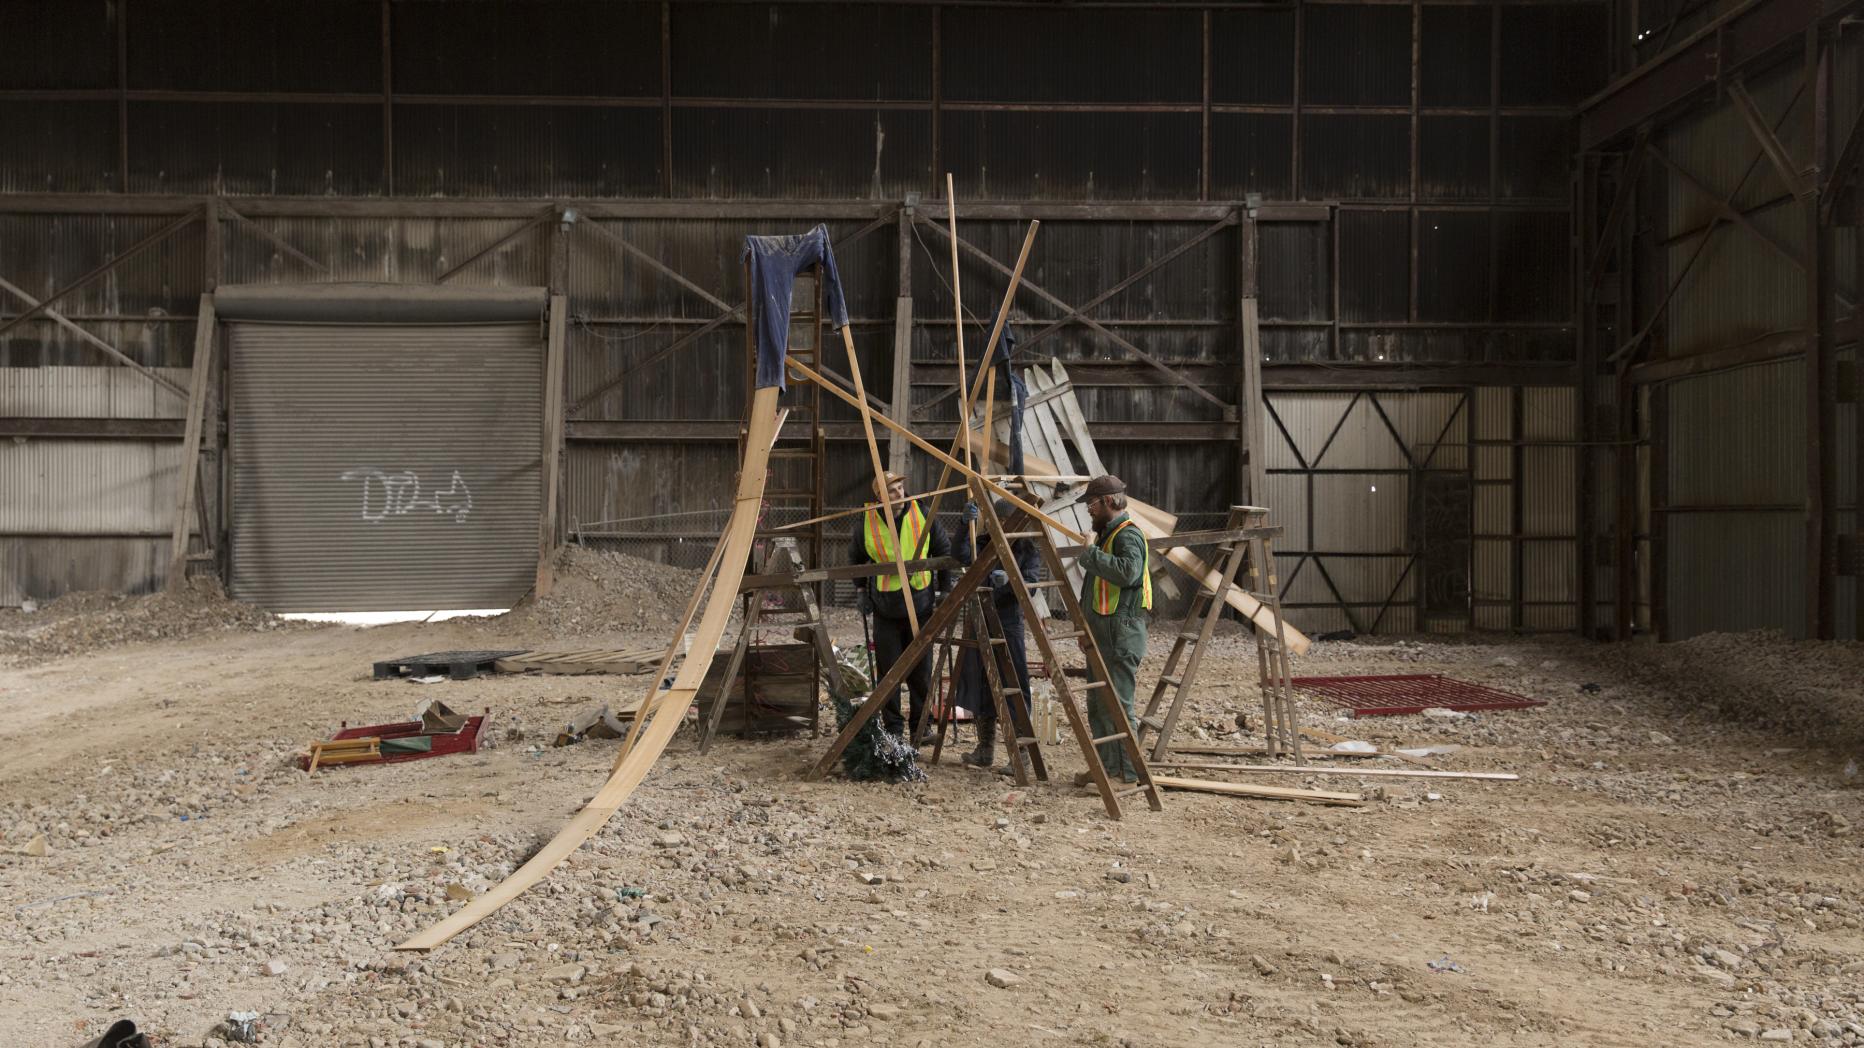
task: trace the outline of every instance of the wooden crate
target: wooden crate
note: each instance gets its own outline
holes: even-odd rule
[[[726,696],[727,705],[719,729],[722,734],[762,734],[813,729],[818,723],[820,693],[814,648],[809,643],[755,645],[746,652],[744,669]],[[702,725],[709,716],[733,651],[724,648],[714,654],[713,660],[695,701]],[[747,680],[753,695],[752,714],[747,725],[744,693]]]

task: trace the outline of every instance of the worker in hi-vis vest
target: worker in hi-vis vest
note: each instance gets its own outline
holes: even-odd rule
[[[1090,634],[1106,665],[1112,688],[1130,723],[1135,719],[1134,695],[1137,669],[1146,652],[1149,616],[1153,601],[1147,537],[1126,511],[1125,485],[1115,476],[1105,475],[1091,479],[1083,496],[1095,530],[1093,546],[1076,560],[1085,575],[1080,599]],[[1117,776],[1130,784],[1137,774],[1118,741],[1099,744],[1099,758],[1110,778]],[[1117,734],[1121,729],[1091,690],[1085,698],[1093,737]],[[1086,785],[1089,777],[1084,773],[1076,776],[1077,784]]]
[[[884,490],[877,480],[875,492],[891,502],[897,534],[888,529],[885,515],[879,505],[870,506],[861,517],[861,528],[851,537],[850,564],[894,564],[897,549],[904,561],[950,557],[953,549],[944,530],[927,516],[919,501],[905,498],[905,477],[888,471]],[[898,573],[890,572],[855,581],[860,591],[860,611],[873,618],[874,678],[876,683],[889,671],[912,640],[912,629]],[[929,621],[939,594],[950,589],[949,573],[921,571],[908,574],[907,585],[921,628]],[[918,724],[930,690],[930,660],[923,656],[904,677],[910,694],[910,723]],[[906,722],[902,717],[898,687],[893,688],[882,708],[883,728],[893,734],[904,735]]]

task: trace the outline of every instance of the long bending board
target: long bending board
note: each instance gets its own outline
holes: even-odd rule
[[[766,480],[769,452],[777,422],[778,389],[773,386],[755,391],[732,515],[722,538],[716,576],[689,653],[672,685],[652,707],[652,719],[597,795],[542,849],[513,874],[442,921],[397,946],[397,950],[431,951],[478,923],[548,875],[565,858],[596,833],[633,793],[676,733],[705,676],[736,601],[751,547]],[[676,633],[670,644],[677,647],[682,639]]]

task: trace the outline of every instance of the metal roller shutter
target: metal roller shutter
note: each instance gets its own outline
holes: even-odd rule
[[[422,610],[508,607],[530,590],[535,578],[541,502],[542,327],[541,323],[344,325],[230,322],[231,590],[234,596],[280,612]]]

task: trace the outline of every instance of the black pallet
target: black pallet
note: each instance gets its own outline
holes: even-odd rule
[[[444,673],[454,680],[472,679],[481,673],[491,673],[497,660],[527,653],[528,649],[516,650],[483,650],[438,652],[373,663],[374,679],[388,679]]]

